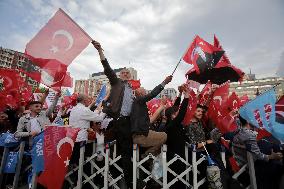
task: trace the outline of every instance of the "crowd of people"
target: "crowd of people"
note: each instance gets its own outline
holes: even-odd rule
[[[124,178],[127,188],[132,188],[132,144],[137,144],[144,149],[141,158],[151,154],[158,157],[162,145],[167,144],[167,156],[168,160],[172,159],[176,154],[183,158],[185,157],[185,148],[186,142],[197,150],[198,157],[207,150],[213,160],[220,170],[220,188],[242,188],[249,183],[248,170],[237,180],[233,179],[232,175],[247,162],[247,151],[251,152],[255,161],[255,174],[258,188],[280,188],[284,173],[283,160],[283,154],[281,142],[271,136],[257,140],[257,134],[254,129],[245,118],[241,117],[236,110],[232,110],[238,127],[234,132],[222,133],[208,117],[207,112],[207,106],[214,92],[218,86],[214,85],[211,89],[206,103],[198,104],[189,123],[185,125],[183,121],[187,115],[190,93],[190,89],[185,83],[178,87],[179,93],[172,106],[168,105],[166,99],[162,98],[159,107],[153,114],[149,115],[147,102],[156,97],[173,78],[173,76],[166,76],[148,95],[145,89],[141,87],[133,91],[128,81],[131,77],[129,70],[125,69],[121,70],[119,77],[114,72],[104,54],[100,43],[93,41],[92,43],[98,51],[105,74],[109,80],[111,88],[104,100],[99,105],[90,101],[89,97],[83,94],[77,94],[76,104],[69,112],[65,107],[55,108],[61,94],[57,93],[55,100],[45,111],[42,105],[48,93],[48,90],[39,101],[32,101],[25,107],[21,107],[15,110],[8,107],[0,112],[0,133],[11,132],[16,138],[28,137],[30,145],[32,138],[44,130],[46,125],[58,124],[62,118],[69,118],[69,127],[80,128],[73,150],[70,164],[78,164],[80,153],[80,147],[84,146],[90,138],[100,138],[103,134],[106,141],[116,140],[118,152],[121,157],[120,164],[123,170]],[[178,174],[184,171],[185,164],[176,161],[170,168]],[[207,161],[198,166],[201,175],[206,176]],[[227,167],[222,160],[220,154],[225,148]],[[138,186],[152,188],[159,187],[153,184],[145,183]],[[182,182],[177,182],[171,188],[185,188]],[[200,187],[209,188],[208,182]],[[92,150],[87,150],[86,153],[93,154]],[[173,175],[168,174],[170,179],[174,179]],[[154,166],[150,162],[149,169]],[[229,145],[225,147],[224,142]]]

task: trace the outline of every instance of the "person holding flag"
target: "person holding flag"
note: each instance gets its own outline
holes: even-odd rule
[[[93,40],[92,43],[97,50],[99,54],[101,62],[104,68],[104,72],[109,80],[111,87],[110,93],[108,98],[103,108],[103,112],[113,119],[113,130],[117,143],[119,152],[122,156],[122,166],[124,173],[124,177],[126,181],[127,186],[130,187],[132,186],[132,165],[131,161],[132,149],[132,142],[130,120],[130,115],[132,106],[134,99],[133,91],[128,81],[132,78],[129,70],[125,69],[121,69],[119,79],[113,70],[110,66],[103,52],[103,50],[99,42]]]
[[[139,88],[135,90],[135,97],[136,97],[133,104],[130,118],[131,122],[131,130],[132,134],[133,142],[140,145],[140,146],[148,148],[145,153],[147,155],[148,153],[152,153],[154,155],[158,155],[162,144],[166,143],[167,136],[165,132],[156,132],[152,130],[148,129],[150,128],[150,120],[146,103],[155,97],[163,90],[165,85],[169,83],[172,79],[172,75],[165,78],[165,79],[161,84],[157,86],[148,94],[146,94],[146,90],[143,88]]]

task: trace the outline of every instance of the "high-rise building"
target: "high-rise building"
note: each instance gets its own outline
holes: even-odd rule
[[[38,82],[27,76],[24,72],[30,73],[31,72],[40,72],[40,68],[32,63],[24,54],[25,53],[18,52],[13,50],[7,49],[0,47],[0,68],[9,69],[14,69],[18,71],[19,71],[21,78],[22,76],[25,80],[30,86],[37,87],[39,86],[39,82]]]

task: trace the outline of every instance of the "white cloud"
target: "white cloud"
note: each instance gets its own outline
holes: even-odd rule
[[[247,72],[251,67],[258,77],[275,75],[280,54],[284,51],[282,45],[284,41],[283,37],[284,27],[280,24],[283,14],[280,2],[256,1],[248,1],[244,0],[234,1],[218,0],[214,1],[196,0],[170,0],[142,1],[125,0],[121,1],[109,0],[59,1],[55,0],[45,1],[27,0],[9,4],[21,13],[25,15],[17,19],[16,14],[10,23],[12,30],[5,38],[0,30],[0,44],[5,47],[23,51],[27,42],[31,39],[56,11],[60,7],[64,10],[83,28],[95,39],[101,42],[112,68],[125,67],[131,66],[138,70],[138,76],[144,86],[148,89],[152,88],[172,72],[176,64],[196,33],[211,43],[213,40],[213,34],[216,33],[220,41],[230,58],[232,63]],[[102,71],[98,55],[95,49],[90,44],[74,61],[69,68],[72,76],[76,79],[86,78],[92,73]],[[191,66],[182,62],[175,74],[172,82],[169,86],[175,87],[185,81],[184,75]],[[19,26],[17,20],[22,20]]]

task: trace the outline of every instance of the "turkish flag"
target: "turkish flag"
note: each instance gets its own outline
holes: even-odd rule
[[[147,102],[147,106],[149,115],[153,115],[157,110],[160,106],[161,102],[161,99],[159,99],[155,98]],[[167,97],[166,102],[166,106],[169,107],[173,106],[173,102],[169,99]]]
[[[188,105],[186,113],[183,121],[182,124],[187,126],[190,122],[190,121],[194,115],[195,113],[195,111],[197,107],[197,98],[195,93],[192,89],[189,94],[188,103]]]
[[[225,102],[225,107],[228,112],[228,113],[232,111],[233,110],[238,110],[240,108],[241,104],[241,102],[239,98],[235,92],[232,92],[232,93],[229,97],[226,103]]]
[[[228,113],[226,102],[228,98],[229,92],[229,82],[226,82],[218,87],[215,91],[209,105],[208,111],[208,115],[217,126],[218,128],[218,124],[217,123],[221,122],[222,125],[227,122],[230,122],[231,118],[232,117],[228,117],[224,118]],[[224,126],[219,126],[222,127]]]
[[[18,90],[19,88],[19,82],[21,79],[18,72],[16,70],[4,69],[0,69],[0,93],[5,94],[9,93],[9,91],[14,89]]]
[[[132,90],[136,90],[136,89],[140,88],[141,85],[140,80],[128,80],[128,84],[129,82],[132,88]]]
[[[60,8],[55,14],[48,22],[30,42],[26,46],[25,53],[31,60],[35,64],[42,68],[42,77],[43,83],[49,86],[53,87],[53,85],[62,85],[66,74],[67,68],[71,63],[87,46],[91,42],[91,38]]]
[[[235,120],[235,117],[230,114],[226,113],[228,114],[222,115],[222,117],[218,118],[216,126],[220,131],[223,134],[230,132],[232,132],[236,131],[238,127]]]
[[[207,70],[213,69],[217,64],[222,56],[224,52],[220,49],[215,47],[204,40],[197,35],[194,39],[190,46],[183,57],[183,60],[188,63],[193,65],[197,74],[202,73]]]
[[[199,88],[201,84],[198,82],[191,80],[187,80],[186,83],[187,84],[189,88],[193,89],[197,89],[195,90],[199,91]]]
[[[209,81],[208,80],[206,84],[200,93],[199,96],[199,101],[198,103],[202,105],[206,105],[208,101],[210,96],[210,92],[212,87],[212,83]]]
[[[61,189],[65,176],[73,150],[75,140],[80,129],[78,128],[71,128],[67,126],[62,127],[58,126],[48,126],[44,131],[44,170],[38,178],[38,182],[44,186],[51,189]]]
[[[244,95],[240,97],[240,106],[242,106],[248,102],[249,100],[249,99],[248,95]]]

